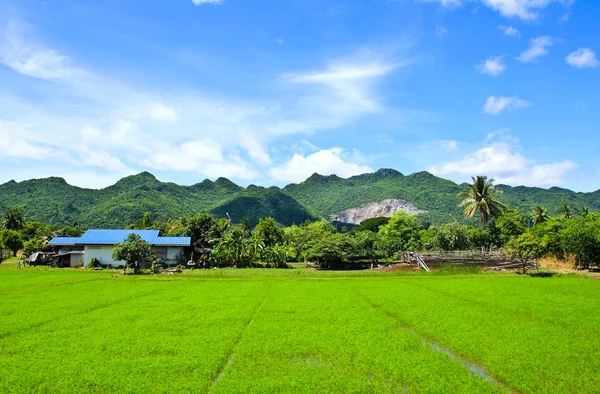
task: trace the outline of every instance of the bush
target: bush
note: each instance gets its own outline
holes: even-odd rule
[[[98,268],[96,267],[101,267],[101,265],[100,261],[96,258],[94,257],[88,262],[87,267],[89,269]]]

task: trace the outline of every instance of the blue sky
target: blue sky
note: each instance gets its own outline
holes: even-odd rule
[[[170,0],[123,1],[119,0],[0,0],[0,182],[55,176],[63,177],[73,185],[96,188],[106,187],[125,175],[149,170],[161,180],[189,184],[224,176],[240,184],[279,185],[301,181],[315,172],[346,177],[389,166],[406,174],[424,170],[461,183],[480,173],[493,177],[500,183],[546,187],[561,186],[584,192],[600,189],[600,5],[598,1],[570,0]]]

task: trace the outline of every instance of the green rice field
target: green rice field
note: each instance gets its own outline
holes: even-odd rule
[[[531,392],[600,393],[600,281],[578,276],[532,277],[508,273],[439,275],[422,273],[318,272],[299,270],[218,270],[154,276],[123,276],[117,271],[64,270],[41,268],[17,271],[15,267],[0,266],[0,392],[58,393],[62,392],[121,393],[167,392],[220,393],[396,393],[430,392],[441,393]]]

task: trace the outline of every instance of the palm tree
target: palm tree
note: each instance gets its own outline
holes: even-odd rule
[[[13,230],[22,230],[25,226],[25,222],[23,213],[22,209],[17,207],[18,208],[13,208],[3,213],[3,217],[2,226],[4,229]]]
[[[561,211],[565,219],[570,219],[572,216],[572,212],[570,206],[569,206],[566,204],[565,204],[561,207]]]
[[[536,225],[544,222],[548,220],[549,216],[546,208],[540,206],[536,206],[533,211],[532,217],[531,218],[533,222],[534,225]]]
[[[263,251],[265,247],[263,242],[262,241],[257,235],[258,234],[252,234],[251,238],[247,238],[247,241],[246,241],[251,260],[256,258],[261,258]],[[252,265],[252,260],[250,263],[251,267]]]
[[[493,184],[495,179],[488,179],[487,176],[472,177],[473,183],[469,185],[469,190],[458,194],[458,197],[464,199],[458,207],[465,207],[464,212],[465,218],[471,219],[475,214],[479,210],[482,227],[485,227],[490,218],[497,215],[505,205],[496,199],[496,195],[503,192],[500,190],[496,190]]]
[[[223,239],[221,241],[218,246],[218,250],[225,256],[230,259],[236,267],[241,267],[247,260],[249,253],[248,240],[244,238],[242,232],[238,230],[234,230]]]
[[[589,210],[588,208],[584,206],[579,210],[578,215],[584,217],[588,215],[589,214]]]

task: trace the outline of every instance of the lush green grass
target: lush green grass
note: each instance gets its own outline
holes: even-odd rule
[[[212,270],[173,275],[131,277],[118,275],[118,271],[92,272],[81,270],[0,267],[0,392],[282,392],[360,392],[595,392],[600,386],[600,376],[596,369],[600,355],[599,282],[581,277],[532,278],[510,274],[474,274],[446,275],[358,272],[320,272],[300,270]]]

